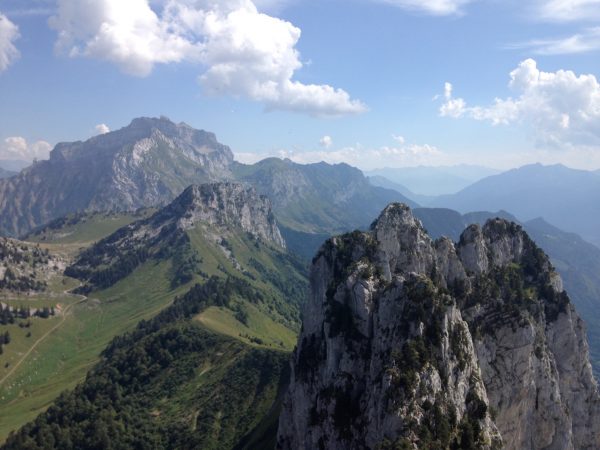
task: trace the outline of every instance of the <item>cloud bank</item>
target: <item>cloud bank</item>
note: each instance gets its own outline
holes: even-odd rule
[[[152,2],[153,9],[148,0],[59,0],[57,14],[50,19],[50,25],[58,34],[56,50],[71,57],[88,57],[107,61],[116,65],[124,72],[134,76],[147,77],[156,65],[186,62],[203,66],[199,80],[206,93],[244,98],[263,103],[268,110],[285,110],[317,116],[339,116],[364,112],[367,108],[362,102],[352,99],[346,91],[324,84],[305,84],[294,79],[294,75],[303,65],[296,47],[302,31],[289,22],[260,12],[251,0],[165,0]]]
[[[46,141],[40,141],[29,143],[24,137],[8,137],[2,142],[0,142],[0,160],[18,160],[31,161],[35,159],[41,160],[44,159],[48,159],[52,146]]]
[[[438,165],[447,163],[449,160],[446,155],[435,147],[430,145],[409,144],[386,146],[375,148],[366,147],[360,144],[333,150],[312,150],[306,151],[282,150],[269,154],[263,154],[247,152],[236,152],[236,159],[241,162],[251,164],[270,156],[278,157],[283,159],[287,158],[297,163],[304,164],[316,163],[324,161],[331,164],[346,163],[364,170],[369,170],[381,167],[399,167],[423,165]]]

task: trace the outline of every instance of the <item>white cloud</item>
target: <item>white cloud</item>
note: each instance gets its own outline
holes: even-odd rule
[[[13,43],[19,38],[19,28],[4,15],[0,12],[0,73],[5,70],[21,55]]]
[[[600,17],[600,0],[538,0],[535,12],[535,18],[537,18],[548,21],[562,22],[578,20],[593,20]]]
[[[447,117],[458,118],[464,115],[466,105],[464,100],[461,98],[453,98],[452,95],[453,87],[451,83],[447,82],[446,81],[444,91],[444,99],[447,101],[440,107],[440,113],[443,117]]]
[[[147,0],[59,0],[58,14],[50,19],[51,26],[58,32],[57,49],[73,57],[82,56],[105,60],[115,64],[128,74],[146,77],[156,64],[176,63],[186,61],[201,65],[206,69],[198,79],[208,94],[248,98],[265,104],[268,110],[278,109],[305,113],[315,116],[337,116],[364,112],[367,108],[360,101],[351,99],[347,92],[327,85],[305,84],[293,79],[295,74],[303,65],[296,47],[301,34],[301,30],[288,22],[260,12],[251,0],[162,0],[155,6],[159,11],[151,8]]]
[[[251,164],[270,156],[289,159],[300,164],[316,163],[323,161],[331,164],[346,163],[364,170],[369,170],[384,166],[389,167],[398,167],[422,165],[435,165],[446,164],[449,160],[445,154],[433,146],[412,144],[392,146],[384,146],[377,148],[371,148],[365,147],[360,144],[333,150],[316,150],[306,151],[282,150],[268,154],[263,154],[247,152],[236,152],[236,159],[241,162]]]
[[[110,132],[110,128],[105,124],[104,123],[96,125],[95,130],[97,134],[102,135],[100,134],[105,134]]]
[[[327,149],[331,147],[333,145],[333,141],[331,137],[327,135],[325,136],[324,136],[319,140],[319,144],[323,147]]]
[[[593,27],[576,34],[567,37],[548,39],[537,39],[526,42],[509,45],[507,48],[512,49],[527,49],[532,51],[537,54],[546,55],[575,54],[600,50],[600,27]]]
[[[405,142],[405,138],[403,136],[399,135],[394,135],[393,133],[392,137],[395,141],[401,145],[403,145]]]
[[[461,98],[454,98],[450,88],[445,102],[440,109],[440,115],[454,118],[469,117],[476,120],[487,121],[495,125],[521,123],[533,128],[538,144],[564,147],[573,146],[600,145],[600,85],[594,75],[578,75],[568,70],[559,70],[555,72],[543,72],[538,69],[536,61],[528,59],[519,64],[517,68],[510,73],[510,88],[516,92],[518,96],[504,99],[496,98],[491,106],[470,106]]]
[[[439,16],[461,14],[464,6],[476,0],[376,0],[378,1],[387,3],[408,10]]]
[[[70,57],[83,56],[97,58],[117,64],[126,73],[138,76],[146,76],[151,72],[155,64],[162,63],[180,62],[193,53],[194,45],[186,39],[171,30],[168,22],[161,20],[151,8],[147,0],[58,0],[58,13],[49,20],[50,26],[59,33],[55,48],[60,52],[66,52]]]
[[[26,139],[22,137],[9,137],[0,143],[0,159],[5,160],[20,160],[31,161],[34,159],[42,160],[48,158],[52,147],[47,141],[39,141],[31,143],[28,143]]]

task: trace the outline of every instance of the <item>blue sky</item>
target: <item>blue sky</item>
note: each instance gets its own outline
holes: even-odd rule
[[[0,0],[0,158],[45,156],[50,147],[60,141],[84,139],[99,132],[124,126],[134,117],[164,115],[216,133],[220,141],[231,146],[241,160],[252,161],[269,155],[286,156],[300,162],[345,161],[366,169],[385,166],[438,165],[471,163],[506,169],[531,162],[560,163],[582,168],[600,168],[600,57],[600,0],[471,0],[284,0],[150,0]]]

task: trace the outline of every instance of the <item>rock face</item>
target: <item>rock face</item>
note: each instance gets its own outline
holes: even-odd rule
[[[292,379],[280,419],[277,446],[282,449],[390,449],[394,448],[527,449],[600,449],[600,398],[590,365],[584,328],[548,259],[516,224],[498,219],[488,221],[484,227],[469,226],[457,244],[444,237],[433,242],[406,205],[392,204],[385,209],[369,232],[357,232],[328,240],[314,259],[311,275],[311,294],[304,311],[303,327],[292,363]]]
[[[192,228],[198,224],[205,224],[217,226],[231,226],[238,227],[256,237],[272,243],[285,249],[285,244],[272,212],[270,200],[263,196],[259,195],[253,187],[237,183],[225,182],[190,186],[174,201],[160,212],[154,219],[154,223],[165,217],[171,216],[176,222],[179,229],[186,230]]]
[[[229,148],[217,142],[214,134],[194,129],[185,124],[175,124],[167,119],[138,118],[132,121],[130,125],[117,131],[94,137],[84,142],[60,143],[52,150],[49,161],[41,161],[22,171],[19,175],[0,181],[0,230],[7,235],[20,235],[39,225],[72,212],[87,211],[132,210],[142,207],[164,205],[171,201],[191,184],[214,181],[230,177],[229,167],[233,160],[233,154]]]
[[[42,249],[38,245],[7,238],[0,238],[0,291],[7,291],[8,294],[16,292],[41,292],[46,290],[48,281],[51,277],[62,273],[66,266],[65,262],[61,257],[52,254],[46,249]]]

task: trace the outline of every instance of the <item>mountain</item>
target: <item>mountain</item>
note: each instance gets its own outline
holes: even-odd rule
[[[407,167],[399,168],[383,168],[365,172],[366,176],[382,176],[393,182],[404,186],[411,191],[420,195],[431,196],[436,196],[455,193],[481,179],[498,173],[498,170],[480,166],[468,165],[458,165],[454,166],[440,166],[436,167],[428,166]]]
[[[218,142],[213,134],[193,129],[185,124],[175,124],[167,119],[138,118],[132,121],[130,125],[117,131],[97,136],[84,142],[60,143],[52,150],[49,160],[39,162],[23,170],[18,176],[0,181],[0,229],[7,235],[21,235],[35,227],[72,212],[87,211],[131,210],[147,206],[155,206],[168,203],[190,184],[221,179],[229,175],[228,168],[234,158],[231,150]]]
[[[553,265],[564,280],[564,285],[577,309],[585,319],[590,349],[591,359],[595,374],[600,377],[600,250],[595,246],[585,241],[577,234],[565,232],[539,218],[524,223],[520,223],[536,244],[548,254]],[[455,211],[441,208],[418,208],[413,211],[415,217],[419,219],[431,237],[435,239],[446,236],[458,242],[463,229],[472,224],[485,224],[488,220],[499,217],[518,223],[517,219],[504,211],[494,212],[476,212],[463,215]]]
[[[194,249],[187,231],[192,230],[202,233],[203,238],[212,240],[240,267],[226,239],[230,228],[242,230],[252,239],[259,239],[285,250],[285,243],[275,222],[270,202],[266,197],[259,196],[253,188],[233,183],[215,183],[189,187],[169,205],[147,219],[137,221],[122,228],[81,253],[73,265],[67,268],[65,274],[88,282],[87,290],[109,287],[132,272],[149,259],[162,259],[172,255],[176,262],[173,269],[177,283],[182,284],[191,280],[201,265],[201,255]]]
[[[325,243],[314,260],[311,272],[311,293],[303,314],[303,326],[293,358],[291,382],[279,421],[278,447],[282,449],[313,448],[342,449],[382,448],[500,449],[579,449],[600,447],[600,397],[590,366],[584,328],[547,257],[518,225],[501,219],[489,220],[483,228],[475,224],[463,231],[458,245],[447,239],[432,240],[405,205],[393,204],[386,208],[368,232],[356,232],[333,238]]]
[[[571,169],[561,165],[546,166],[535,164],[526,166],[483,179],[455,194],[438,198],[430,206],[450,208],[462,212],[478,210],[506,210],[524,222],[541,217],[558,228],[576,233],[596,245],[600,245],[600,177],[589,171]]]
[[[232,168],[235,178],[239,181],[250,183],[262,194],[270,198],[273,203],[273,208],[278,220],[285,228],[308,233],[328,233],[368,226],[381,209],[390,202],[401,201],[413,206],[417,205],[396,191],[371,185],[361,171],[346,164],[331,165],[324,163],[301,165],[288,160],[269,158],[252,165],[235,164]]]
[[[5,444],[7,448],[106,448],[108,440],[117,448],[262,448],[269,443],[273,448],[281,399],[289,378],[289,352],[293,349],[300,326],[300,304],[305,300],[307,284],[305,265],[287,252],[272,211],[270,201],[247,184],[224,182],[190,186],[167,206],[137,217],[95,213],[58,222],[31,235],[45,246],[69,251],[95,239],[76,255],[65,272],[75,278],[64,279],[80,293],[67,304],[62,316],[34,324],[40,331],[44,325],[49,332],[39,335],[40,344],[26,336],[26,323],[21,318],[12,326],[19,343],[6,346],[14,357],[6,370],[4,355],[0,355],[0,437],[4,438],[33,420]],[[128,223],[100,239],[93,237],[120,221]]]
[[[429,203],[435,199],[435,197],[431,196],[416,194],[406,187],[401,184],[392,181],[382,176],[378,175],[368,177],[369,181],[372,185],[388,189],[394,190],[398,192],[407,198],[417,203],[422,206],[425,206]]]

